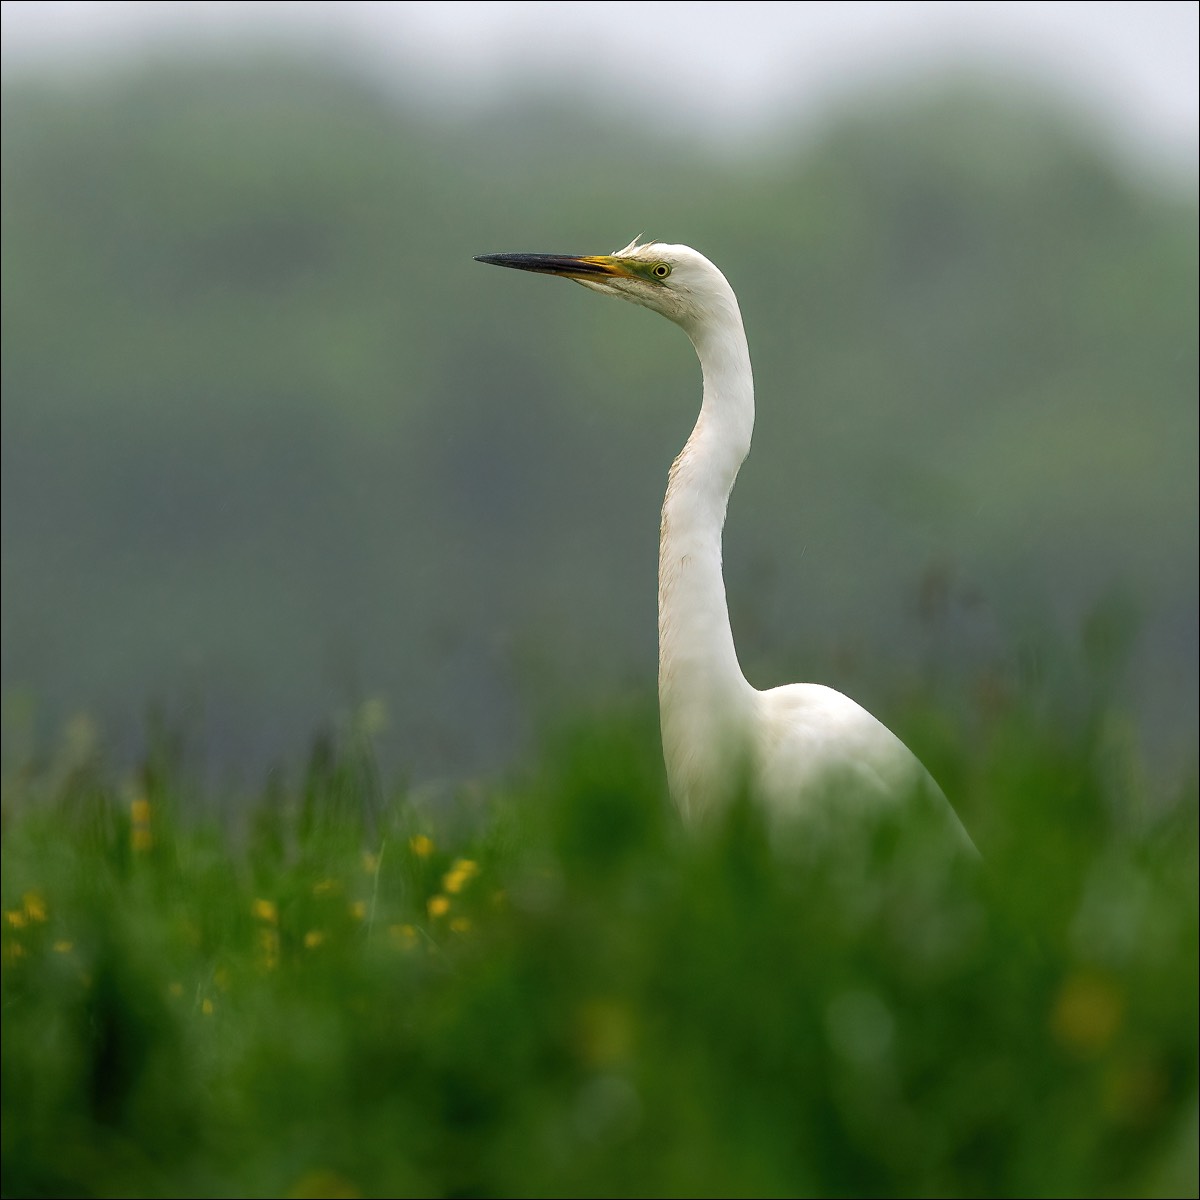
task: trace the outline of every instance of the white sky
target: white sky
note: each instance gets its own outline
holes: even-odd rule
[[[1006,76],[1049,90],[1083,113],[1134,163],[1191,182],[1197,174],[1199,5],[1193,0],[1112,2],[989,0],[933,0],[793,3],[727,2],[475,3],[286,2],[79,2],[3,0],[2,58],[5,70],[84,70],[162,49],[233,52],[274,41],[313,46],[353,58],[402,89],[445,105],[486,104],[498,90],[532,82],[572,90],[719,142],[768,131],[776,121],[818,120],[830,105],[863,92],[915,81],[948,70]]]

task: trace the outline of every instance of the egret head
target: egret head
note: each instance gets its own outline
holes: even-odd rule
[[[718,313],[737,312],[736,298],[724,276],[707,258],[688,246],[651,242],[640,244],[636,238],[630,245],[610,255],[582,256],[539,254],[494,254],[477,256],[477,261],[528,271],[562,276],[576,281],[594,291],[623,298],[660,313],[691,332]]]

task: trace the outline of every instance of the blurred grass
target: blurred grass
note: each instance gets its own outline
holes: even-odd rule
[[[3,1194],[8,1195],[1180,1195],[1197,1193],[1197,814],[1195,773],[1169,797],[1151,800],[1112,714],[1007,698],[966,738],[957,716],[913,703],[902,724],[948,781],[986,865],[945,860],[919,817],[854,831],[814,852],[799,839],[770,841],[748,802],[695,837],[680,830],[663,791],[656,723],[649,708],[564,723],[508,782],[431,799],[380,782],[363,731],[318,743],[304,768],[205,820],[178,744],[160,733],[138,775],[121,781],[104,766],[102,740],[76,735],[58,758],[8,775],[3,804]]]

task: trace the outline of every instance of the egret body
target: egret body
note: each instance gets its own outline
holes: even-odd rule
[[[879,809],[923,789],[943,807],[964,840],[967,836],[921,763],[893,733],[851,699],[821,684],[799,683],[759,692],[742,675],[732,636],[722,570],[722,534],[729,494],[750,446],[754,420],[754,387],[748,347],[737,298],[722,272],[690,246],[636,242],[608,256],[498,254],[479,256],[480,262],[573,279],[592,290],[632,301],[668,317],[687,333],[700,360],[704,395],[696,425],[671,469],[661,516],[659,571],[659,704],[664,756],[670,792],[685,819],[700,819],[746,782],[777,816],[803,816],[835,792]]]

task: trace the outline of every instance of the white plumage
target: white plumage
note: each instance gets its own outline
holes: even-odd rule
[[[935,798],[968,846],[970,842],[938,788],[916,758],[891,731],[848,697],[820,684],[801,683],[759,692],[744,679],[734,647],[722,572],[721,541],[728,497],[752,439],[755,388],[738,300],[724,276],[708,259],[688,246],[634,242],[611,256],[580,256],[509,254],[479,256],[482,262],[571,278],[591,289],[624,298],[661,313],[683,328],[693,343],[703,371],[703,401],[694,429],[671,469],[661,519],[659,574],[659,701],[664,755],[670,791],[686,820],[702,818],[745,784],[779,817],[811,816],[827,796],[852,797],[860,804],[882,809],[920,791]]]

